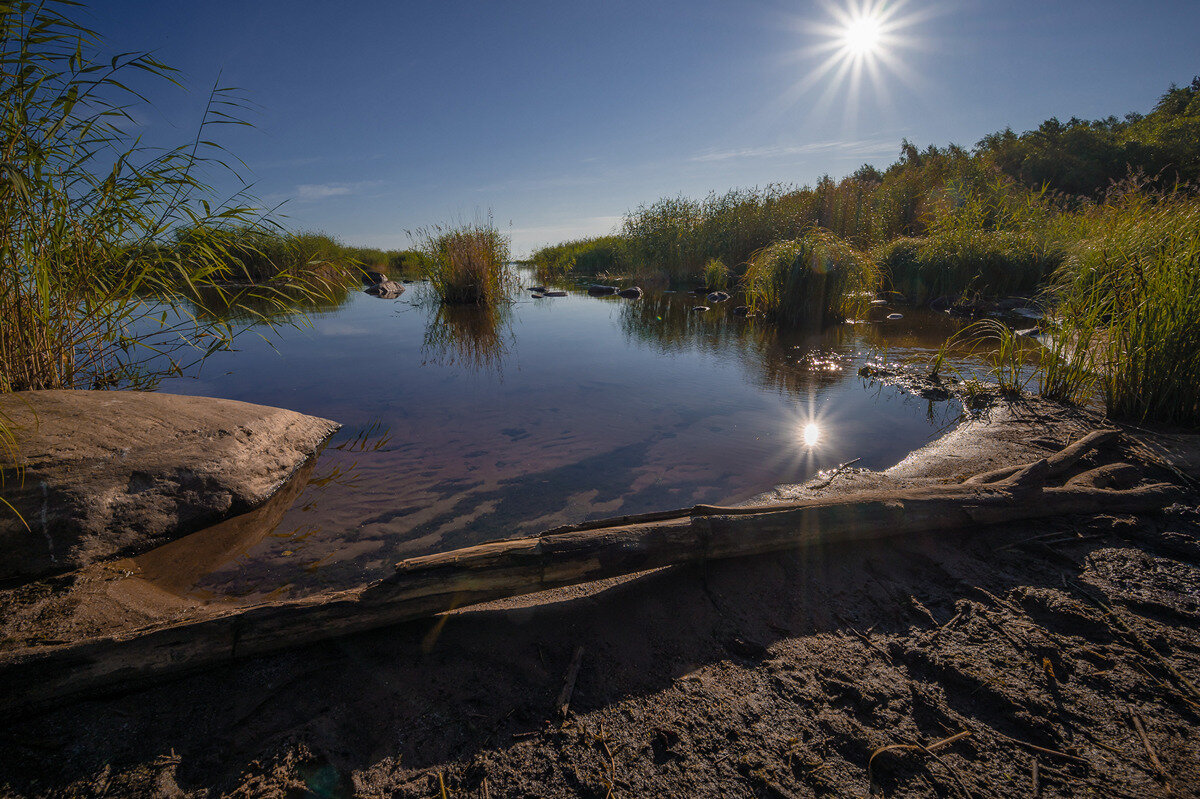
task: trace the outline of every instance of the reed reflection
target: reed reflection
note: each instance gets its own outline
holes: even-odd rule
[[[423,363],[463,366],[474,371],[495,371],[498,375],[502,370],[502,363],[512,341],[511,324],[511,305],[504,303],[473,305],[451,305],[438,303],[431,308],[429,320],[425,328],[422,351]]]
[[[846,363],[852,351],[862,346],[862,336],[868,332],[852,325],[838,325],[814,333],[780,327],[757,318],[748,318],[732,313],[740,301],[737,296],[706,311],[694,310],[705,297],[686,293],[662,293],[649,295],[621,307],[620,327],[627,338],[648,343],[665,354],[689,350],[705,351],[733,357],[744,365],[755,383],[798,397],[811,395],[813,391],[843,382],[852,375]]]
[[[302,320],[304,316],[333,312],[346,304],[359,287],[348,279],[335,281],[322,279],[317,281],[284,285],[235,285],[198,287],[192,305],[197,316],[234,324],[277,323],[289,323]]]

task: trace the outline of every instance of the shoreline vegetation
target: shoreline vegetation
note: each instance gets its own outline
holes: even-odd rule
[[[1114,418],[1196,427],[1200,419],[1200,215],[1200,76],[1184,87],[1172,86],[1148,113],[1096,120],[1049,120],[1021,135],[1009,129],[982,138],[971,151],[954,144],[920,150],[905,139],[898,160],[882,171],[867,164],[839,182],[825,176],[814,186],[740,189],[698,200],[673,196],[629,211],[616,234],[542,247],[529,258],[540,280],[602,278],[654,285],[685,285],[741,289],[749,307],[782,324],[831,323],[851,314],[864,294],[896,292],[912,303],[977,311],[987,309],[986,300],[1021,294],[1043,310],[1038,325],[1050,343],[1041,353],[1002,343],[1000,357],[1018,359],[1017,367],[1034,371],[1042,396],[1079,405],[1099,395]]]
[[[868,298],[888,291],[915,303],[980,310],[979,299],[1024,295],[1041,308],[1045,350],[1002,344],[1000,356],[1036,373],[1043,396],[1078,405],[1100,395],[1111,416],[1194,427],[1200,419],[1200,297],[1194,289],[1200,265],[1200,78],[1164,93],[1149,114],[1089,121],[1052,119],[1021,135],[1008,130],[986,136],[973,148],[902,145],[899,159],[882,171],[867,163],[839,182],[825,176],[815,186],[739,189],[700,200],[670,197],[630,210],[617,234],[541,248],[530,258],[539,279],[628,278],[652,286],[684,283],[741,292],[750,311],[780,325],[829,325],[860,314]],[[240,122],[243,103],[233,89],[215,87],[193,142],[171,149],[148,149],[123,126],[131,108],[145,101],[117,80],[124,72],[141,71],[178,86],[174,71],[147,54],[131,54],[101,68],[98,37],[66,16],[71,4],[54,2],[4,11],[4,150],[12,155],[9,180],[0,187],[0,241],[6,258],[0,290],[0,389],[152,387],[165,375],[180,374],[233,342],[236,317],[273,325],[338,300],[354,278],[381,271],[425,277],[442,304],[496,306],[515,289],[507,239],[489,218],[418,229],[416,251],[352,248],[322,233],[283,231],[243,191],[221,201],[196,175],[233,170],[223,150],[206,138],[210,126]]]
[[[0,392],[55,388],[151,388],[164,376],[181,373],[231,343],[237,332],[225,313],[232,309],[266,323],[298,301],[319,303],[335,295],[358,270],[381,267],[415,272],[423,264],[419,254],[349,247],[324,234],[283,231],[249,195],[231,157],[211,138],[216,125],[243,125],[244,101],[237,90],[219,85],[212,90],[192,140],[174,147],[146,145],[128,122],[150,105],[143,93],[129,88],[129,75],[166,87],[182,88],[177,72],[146,52],[105,57],[99,35],[76,22],[77,4],[51,0],[41,4],[21,3],[0,8],[0,153],[6,178],[0,186]],[[202,176],[229,178],[243,189],[221,198]]]

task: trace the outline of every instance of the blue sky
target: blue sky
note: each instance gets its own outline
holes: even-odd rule
[[[213,81],[242,88],[256,107],[245,116],[254,128],[225,128],[220,141],[245,162],[257,196],[281,206],[290,227],[324,230],[354,244],[403,249],[410,243],[405,230],[492,213],[520,257],[538,245],[610,231],[627,210],[660,197],[776,183],[812,183],[826,172],[839,178],[866,161],[882,167],[894,160],[904,136],[919,145],[973,142],[1006,125],[1025,131],[1049,116],[1089,118],[1147,110],[1170,83],[1188,83],[1200,70],[1200,2],[914,0],[886,4],[892,27],[876,75],[864,74],[856,90],[835,71],[822,75],[838,14],[849,3],[799,1],[588,2],[418,2],[274,0],[108,0],[89,7],[90,21],[112,50],[150,50],[183,73],[190,92],[154,91],[155,109],[137,117],[148,140],[177,143],[189,137]]]

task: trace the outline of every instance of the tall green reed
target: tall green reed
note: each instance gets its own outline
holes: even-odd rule
[[[103,58],[98,35],[72,19],[79,5],[65,0],[8,3],[0,6],[0,227],[0,390],[151,385],[162,374],[180,370],[185,358],[200,358],[227,345],[234,330],[221,322],[199,319],[184,307],[184,299],[200,301],[199,287],[219,285],[225,265],[236,259],[225,231],[234,226],[254,228],[266,223],[244,192],[220,202],[200,176],[230,167],[221,148],[209,141],[215,125],[241,123],[242,102],[231,88],[214,87],[194,139],[171,149],[143,145],[134,128],[134,110],[145,101],[127,85],[129,73],[179,87],[177,72],[146,53]],[[175,230],[192,229],[186,247],[177,246]]]
[[[1079,215],[1073,222],[1079,240],[1056,276],[1049,292],[1057,307],[1058,375],[1047,383],[1047,393],[1069,399],[1074,392],[1071,377],[1086,386],[1081,374],[1093,375],[1110,415],[1142,422],[1152,421],[1193,427],[1200,424],[1200,199],[1176,193],[1156,196],[1134,187]]]

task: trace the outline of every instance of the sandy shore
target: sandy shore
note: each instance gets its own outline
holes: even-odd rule
[[[1198,796],[1200,771],[1200,517],[1194,494],[1157,517],[1087,517],[800,551],[657,572],[501,602],[231,665],[130,693],[96,699],[19,721],[1,733],[0,793],[17,796],[442,796],[688,796],[868,795],[872,788],[888,796]],[[966,424],[882,474],[845,471],[821,493],[945,481],[1042,456],[1097,425],[1096,420],[1045,405],[994,409],[990,418]],[[1194,438],[1133,433],[1121,444],[1119,459],[1142,464],[1153,478],[1179,481],[1197,469]],[[555,716],[555,705],[577,648],[584,650],[566,719]],[[783,487],[762,500],[814,493],[805,487]]]

